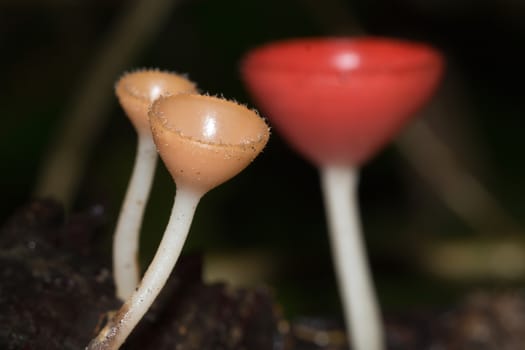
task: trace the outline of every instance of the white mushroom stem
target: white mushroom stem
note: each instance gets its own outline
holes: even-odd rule
[[[353,350],[384,350],[384,340],[382,326],[375,294],[371,279],[362,237],[358,209],[357,185],[358,173],[353,167],[343,166],[324,166],[321,170],[321,181],[331,240],[331,245],[335,268],[344,310],[347,331]]]
[[[140,133],[138,139],[138,144],[136,157],[134,167],[127,191],[116,227],[113,245],[113,266],[117,297],[125,301],[133,292],[139,283],[140,277],[140,268],[138,256],[139,237],[140,229],[143,219],[145,207],[150,193],[158,157],[152,137],[148,129],[148,133]]]
[[[150,307],[165,284],[178,259],[189,231],[195,210],[203,193],[181,188],[176,193],[173,207],[169,221],[157,251],[138,288],[102,330],[96,338],[91,341],[86,350],[114,350],[119,348]]]

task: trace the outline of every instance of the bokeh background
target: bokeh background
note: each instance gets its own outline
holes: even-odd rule
[[[521,0],[436,1],[408,0],[222,0],[90,0],[0,0],[0,162],[0,223],[37,193],[60,193],[60,184],[78,168],[77,185],[65,203],[68,212],[102,209],[106,218],[103,243],[109,254],[111,236],[134,160],[137,136],[113,97],[113,82],[125,71],[149,66],[189,74],[204,93],[217,94],[254,106],[239,78],[239,61],[246,51],[269,41],[294,37],[334,35],[379,35],[427,42],[443,51],[447,62],[447,73],[434,99],[398,138],[362,169],[360,199],[363,224],[379,298],[387,310],[402,310],[451,304],[468,289],[521,287],[525,279],[525,192],[524,83],[525,5]],[[204,253],[208,280],[224,279],[238,285],[265,285],[273,288],[287,315],[339,315],[337,292],[333,276],[317,170],[293,152],[275,131],[266,150],[245,172],[205,196],[198,209],[185,251]],[[150,259],[166,224],[176,188],[160,163],[143,227],[143,265]],[[57,147],[73,154],[73,162],[60,163],[54,177],[56,187],[47,187],[43,175]],[[75,118],[84,118],[83,124],[74,125]]]

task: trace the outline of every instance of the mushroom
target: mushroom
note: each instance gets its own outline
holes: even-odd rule
[[[244,81],[256,102],[291,146],[320,169],[321,183],[327,214],[333,256],[348,333],[355,350],[376,350],[384,348],[384,339],[380,317],[363,244],[357,204],[357,185],[359,168],[389,141],[408,120],[431,96],[442,73],[442,59],[439,53],[426,45],[385,38],[362,37],[358,38],[314,38],[296,39],[268,44],[249,52],[242,61],[241,70]]]
[[[138,146],[133,171],[117,223],[114,235],[113,252],[113,266],[117,297],[125,301],[136,288],[140,279],[140,269],[138,261],[138,254],[139,234],[146,203],[148,199],[153,179],[157,161],[157,155],[148,120],[148,109],[153,101],[160,96],[184,92],[195,92],[195,84],[179,74],[152,69],[146,69],[123,74],[116,84],[115,91],[121,105],[134,127],[138,135]]]
[[[179,256],[189,230],[195,210],[202,196],[210,190],[233,177],[245,168],[263,149],[269,139],[269,129],[264,120],[253,111],[236,103],[215,97],[192,94],[180,94],[175,96],[161,97],[153,103],[149,113],[152,134],[159,153],[176,185],[176,194],[170,218],[159,247],[138,288],[112,318],[99,334],[88,346],[87,350],[102,349],[118,349],[151,305],[167,280]]]

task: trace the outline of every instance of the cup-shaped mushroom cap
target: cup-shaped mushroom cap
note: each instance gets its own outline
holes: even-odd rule
[[[183,76],[174,73],[157,70],[140,70],[127,73],[120,78],[116,85],[115,91],[120,103],[126,114],[129,118],[139,134],[145,132],[149,133],[150,129],[148,119],[148,111],[151,104],[154,100],[163,95],[170,95],[185,92],[196,92],[196,85]]]
[[[190,188],[203,194],[233,177],[245,168],[263,149],[269,139],[269,128],[263,119],[255,112],[234,102],[215,97],[192,94],[181,94],[173,96],[162,97],[154,102],[149,113],[151,129],[159,153],[167,168],[178,187]]]
[[[248,53],[242,63],[242,76],[256,103],[285,138],[294,148],[317,165],[336,164],[349,164],[358,166],[369,159],[398,132],[401,128],[431,97],[439,82],[443,68],[443,58],[438,51],[424,44],[385,38],[363,37],[359,38],[314,38],[294,39],[267,44]]]

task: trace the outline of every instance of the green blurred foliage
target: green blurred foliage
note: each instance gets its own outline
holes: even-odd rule
[[[462,76],[466,96],[476,119],[467,121],[469,130],[481,143],[478,156],[484,161],[481,177],[515,217],[524,218],[525,210],[522,200],[525,184],[523,83],[523,56],[519,46],[523,46],[525,33],[522,20],[525,8],[519,1],[487,2],[388,0],[354,0],[340,3],[367,33],[426,41],[442,49],[455,72]],[[4,221],[14,209],[29,199],[48,142],[69,104],[102,39],[126,1],[16,1],[0,2],[0,115],[3,121],[0,131],[0,158],[3,165],[0,177],[0,220]],[[263,281],[277,286],[278,295],[287,300],[290,313],[333,312],[338,309],[329,253],[317,171],[291,151],[275,131],[265,152],[241,175],[206,195],[197,211],[186,249],[190,252],[229,249],[262,249],[293,262],[272,281]],[[240,0],[185,0],[175,9],[168,23],[130,67],[156,67],[189,74],[204,92],[219,94],[253,106],[239,79],[238,65],[243,53],[259,44],[283,38],[332,34],[330,28],[323,27],[311,7],[312,1],[290,0],[246,1]],[[364,227],[381,298],[391,305],[436,302],[436,293],[429,292],[438,282],[419,277],[421,272],[411,259],[420,242],[444,235],[452,236],[472,234],[436,197],[399,156],[395,149],[388,148],[362,171],[361,198]],[[100,202],[107,208],[108,223],[107,228],[108,242],[125,191],[135,152],[135,135],[115,100],[103,133],[97,136],[76,204],[78,210]],[[175,186],[160,164],[150,203],[147,210],[143,230],[144,262],[153,252],[167,221]],[[421,291],[416,299],[399,292],[399,284],[392,281],[406,281],[412,291]],[[327,295],[327,303],[308,302]]]

